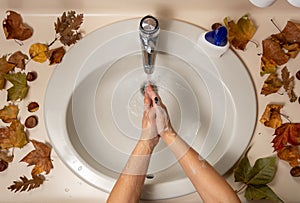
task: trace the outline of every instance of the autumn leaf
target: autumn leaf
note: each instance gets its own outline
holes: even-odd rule
[[[25,176],[20,177],[20,181],[14,181],[12,185],[7,188],[10,190],[16,192],[30,191],[31,190],[39,187],[44,183],[45,179],[46,178],[42,175],[35,175],[37,176],[32,176],[32,179],[29,179]]]
[[[31,37],[33,33],[33,29],[28,25],[24,23],[23,24],[23,20],[20,14],[14,11],[9,10],[9,11],[5,12],[7,13],[7,17],[3,22],[3,29],[7,40],[8,39],[15,39],[23,41]]]
[[[297,99],[297,97],[294,92],[294,76],[291,76],[290,78],[290,73],[287,68],[286,66],[282,69],[281,74],[283,85],[284,88],[287,93],[290,100],[290,102],[295,102]]]
[[[19,109],[17,105],[9,104],[11,105],[5,106],[0,110],[0,118],[3,122],[8,123],[12,122],[13,120],[17,119],[17,116],[19,112]]]
[[[289,60],[289,56],[285,53],[280,44],[274,40],[270,38],[268,38],[262,41],[263,47],[263,55],[266,59],[271,60],[273,60],[277,65],[281,65],[285,64]]]
[[[252,38],[256,31],[256,28],[254,24],[250,18],[249,19],[248,15],[243,15],[236,24],[233,20],[229,21],[228,17],[224,19],[224,22],[228,30],[228,39],[231,45],[237,49],[244,50],[247,44]]]
[[[31,173],[33,176],[37,175],[43,172],[45,172],[47,175],[53,167],[52,162],[50,157],[51,151],[51,147],[46,144],[33,140],[31,140],[31,141],[35,148],[35,150],[33,150],[24,157],[21,161],[21,162],[25,162],[28,163],[28,166],[35,165]]]
[[[5,55],[3,55],[0,59],[0,90],[2,90],[4,88],[5,84],[5,80],[4,75],[15,68],[15,64],[8,62],[6,58],[8,57]]]
[[[287,44],[285,43],[291,44],[296,43],[300,43],[300,24],[291,21],[287,21],[287,23],[283,30],[280,33],[272,35],[272,37],[277,39],[282,43]]]
[[[261,59],[261,66],[260,75],[263,76],[266,74],[275,74],[277,69],[277,65],[272,59],[268,59],[264,56],[262,56]]]
[[[274,150],[277,151],[281,150],[282,149],[289,143],[293,145],[299,145],[300,143],[300,123],[285,123],[283,124],[275,130],[275,134],[274,132],[275,137],[272,141]]]
[[[264,82],[263,86],[261,90],[261,94],[265,95],[266,96],[270,94],[275,93],[282,87],[282,81],[279,79],[277,74],[270,74]]]
[[[300,163],[300,152],[298,146],[292,145],[288,145],[278,151],[277,156],[281,159],[287,161],[290,165],[292,167],[298,166]]]
[[[27,136],[24,130],[24,126],[21,124],[19,120],[13,120],[10,126],[9,127],[1,128],[0,129],[0,149],[8,149],[14,147],[16,147],[21,148],[27,144],[28,142]]]
[[[12,154],[11,156],[8,151],[9,150],[0,150],[0,160],[3,160],[8,163],[13,161],[14,155]]]
[[[15,64],[15,66],[21,69],[25,69],[25,60],[28,60],[29,59],[27,55],[22,53],[21,51],[17,51],[11,55],[8,60],[9,63]]]
[[[7,100],[8,101],[15,101],[19,99],[21,100],[26,97],[26,96],[28,92],[29,88],[27,84],[26,75],[25,73],[17,72],[18,73],[5,74],[4,77],[6,79],[14,85],[6,91],[8,91]]]
[[[57,64],[61,62],[63,57],[64,56],[66,52],[64,48],[64,47],[61,46],[61,47],[49,50],[48,55],[49,61],[50,61],[49,65]]]
[[[260,119],[260,122],[266,126],[266,127],[270,127],[275,129],[279,127],[282,123],[280,111],[283,106],[284,105],[272,104],[268,104],[266,107],[264,112]]]
[[[76,43],[76,42],[82,38],[82,35],[80,31],[79,32],[80,27],[83,22],[83,14],[78,14],[77,15],[75,11],[67,11],[69,12],[64,12],[60,18],[57,18],[57,22],[55,24],[55,29],[56,33],[60,35],[59,41],[63,44],[69,46]]]
[[[29,53],[31,58],[35,61],[41,63],[45,62],[48,58],[47,56],[48,54],[48,45],[40,43],[34,43],[36,44],[32,44],[29,49]]]
[[[287,55],[291,58],[296,58],[296,57],[298,54],[300,50],[299,48],[299,44],[298,43],[295,43],[291,44],[284,44],[283,43],[282,48],[287,51]]]

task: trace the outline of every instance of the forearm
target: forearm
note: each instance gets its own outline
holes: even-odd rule
[[[174,153],[180,164],[191,181],[204,202],[231,202],[229,203],[241,202],[231,187],[221,175],[207,162],[192,148],[179,137],[176,133],[169,131],[167,135],[163,135],[162,138],[165,142],[170,148],[173,153]]]
[[[133,151],[128,161],[116,183],[107,201],[109,203],[115,203],[113,202],[120,203],[118,202],[129,203],[138,202],[140,197],[148,167],[150,159],[151,154],[153,150],[152,146],[149,146],[146,142],[148,141],[139,141]]]

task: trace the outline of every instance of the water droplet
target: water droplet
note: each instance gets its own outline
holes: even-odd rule
[[[69,188],[64,188],[66,189],[63,191],[68,192],[71,190]]]
[[[81,171],[82,170],[82,166],[79,166],[78,169],[78,171]]]

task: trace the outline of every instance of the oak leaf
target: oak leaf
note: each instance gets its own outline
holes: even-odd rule
[[[32,59],[37,62],[42,63],[44,62],[49,58],[47,57],[48,53],[48,45],[40,43],[34,43],[36,44],[32,44],[29,49],[29,53],[31,58]]]
[[[14,11],[9,10],[9,11],[5,12],[7,13],[7,18],[3,20],[3,29],[7,40],[8,39],[15,39],[23,41],[31,37],[33,33],[33,29],[28,25],[24,23],[22,18],[20,14]]]
[[[224,19],[224,22],[228,30],[228,40],[232,46],[236,48],[237,49],[243,50],[245,49],[247,44],[252,38],[256,31],[256,28],[254,24],[250,18],[249,19],[248,15],[243,15],[236,24],[233,20],[229,21],[228,17]]]
[[[26,155],[21,161],[21,162],[25,162],[28,163],[28,166],[35,165],[31,172],[32,176],[35,176],[43,172],[45,172],[47,175],[53,167],[52,162],[50,157],[51,151],[51,147],[46,144],[39,142],[35,140],[31,140],[31,141],[35,148],[35,150],[33,150]]]
[[[3,122],[8,123],[12,122],[13,120],[17,119],[17,116],[19,112],[19,109],[17,105],[9,104],[11,105],[5,106],[0,110],[0,118]]]
[[[15,64],[15,66],[21,69],[25,69],[25,64],[26,66],[25,60],[28,60],[29,59],[27,55],[22,53],[21,51],[17,51],[11,55],[8,60],[9,63]]]
[[[288,145],[278,151],[277,156],[281,159],[287,161],[290,165],[292,167],[298,166],[300,163],[300,152],[298,146],[292,145]]]
[[[0,59],[0,90],[2,90],[4,88],[5,84],[5,80],[4,75],[15,68],[15,64],[8,62],[6,58],[8,57],[5,55],[3,55]]]
[[[54,24],[56,33],[60,35],[59,39],[62,44],[69,46],[76,43],[76,42],[82,38],[82,35],[80,31],[79,32],[80,27],[83,22],[83,14],[78,14],[77,15],[75,11],[67,11],[69,12],[64,12],[60,18],[57,18],[57,22]]]
[[[64,47],[61,46],[61,47],[49,50],[48,54],[49,62],[50,62],[49,65],[57,64],[61,62],[63,57],[64,56],[66,52],[64,48]]]
[[[297,96],[295,95],[294,88],[294,76],[291,76],[290,78],[290,73],[287,68],[286,66],[281,70],[281,74],[283,85],[284,88],[287,93],[290,100],[290,102],[295,102],[297,100]]]
[[[46,178],[42,175],[35,175],[37,176],[32,176],[32,179],[29,179],[25,176],[20,177],[20,181],[13,181],[13,184],[7,188],[10,190],[16,192],[30,191],[31,190],[39,187],[44,183],[45,179]]]
[[[266,107],[264,112],[260,119],[260,122],[265,125],[265,126],[270,127],[275,129],[279,127],[282,123],[280,111],[283,106],[284,105],[274,104],[268,104]]]
[[[285,43],[291,44],[296,43],[300,43],[300,24],[291,21],[287,21],[287,23],[283,30],[280,33],[272,35],[272,37],[277,39],[283,44],[287,44]]]
[[[270,94],[275,93],[282,87],[282,82],[280,78],[277,77],[279,76],[275,73],[276,74],[270,74],[264,82],[263,86],[261,90],[261,94],[262,94],[266,96]]]
[[[262,41],[263,47],[263,56],[269,60],[273,60],[277,65],[281,65],[285,64],[289,60],[289,56],[285,53],[280,44],[274,40],[270,38],[268,38]]]
[[[17,73],[5,74],[3,77],[14,85],[6,91],[8,91],[7,97],[7,101],[15,101],[19,99],[21,100],[26,97],[27,93],[28,93],[29,87],[27,84],[26,74],[24,73],[18,72]]]
[[[275,138],[272,140],[274,151],[278,151],[282,149],[289,143],[293,145],[299,145],[300,143],[300,123],[285,123],[283,124],[275,130],[275,134],[274,132]]]
[[[13,120],[10,126],[9,127],[1,128],[0,129],[0,149],[8,149],[14,147],[16,147],[21,148],[27,144],[28,142],[27,136],[24,130],[24,126],[21,124],[19,120]]]

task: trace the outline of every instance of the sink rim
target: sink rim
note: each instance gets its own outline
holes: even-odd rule
[[[56,106],[58,102],[52,101],[53,95],[59,95],[69,99],[71,98],[73,92],[67,91],[73,88],[73,84],[66,84],[64,88],[56,89],[58,88],[48,85],[45,97],[45,106],[44,110],[45,122],[46,127],[51,143],[60,142],[65,143],[59,147],[53,144],[54,149],[66,165],[77,175],[82,178],[82,174],[85,172],[89,172],[89,176],[84,178],[85,181],[98,188],[100,183],[102,185],[101,189],[107,192],[112,188],[115,181],[115,179],[100,173],[88,165],[86,163],[80,156],[74,148],[68,148],[72,145],[66,134],[66,125],[61,125],[66,123],[67,112],[65,108],[68,102],[59,103],[59,108],[53,109],[54,103]],[[137,30],[139,19],[132,19],[118,22],[99,29],[91,33],[69,50],[63,61],[55,70],[50,79],[49,84],[53,84],[54,77],[64,78],[62,67],[67,63],[72,63],[78,66],[74,61],[81,61],[83,65],[87,57],[90,53],[89,50],[97,49],[103,43],[117,35],[121,35],[125,31],[117,29],[122,23],[128,33],[133,30]],[[162,25],[169,25],[165,27],[161,28],[173,31],[191,39],[196,43],[197,39],[204,30],[195,26],[184,22],[173,20],[169,20],[161,22]],[[254,100],[253,104],[248,107],[247,112],[251,113],[250,117],[251,117],[248,127],[250,136],[248,136],[240,146],[241,150],[234,150],[241,155],[250,141],[255,127],[257,110],[256,97],[252,81],[249,74],[245,77],[252,87],[252,88],[245,100],[250,99]],[[183,190],[179,193],[172,195],[166,188],[166,184],[156,185],[155,188],[162,194],[158,194],[155,199],[171,198],[191,193],[195,191],[189,180],[173,181],[185,185]],[[215,58],[211,59],[219,67],[221,72],[225,70],[224,63],[229,58],[234,57],[236,61],[242,64],[239,58],[235,55],[233,51],[229,50],[222,58]],[[78,48],[80,49],[82,54],[77,60],[73,60],[67,56],[74,54]],[[60,129],[53,124],[53,118],[56,118],[55,123],[61,123]],[[75,72],[70,72],[69,77],[77,78],[77,76]],[[236,159],[225,160],[232,163],[232,165],[238,160]],[[99,42],[99,33],[103,34]],[[100,43],[93,43],[95,39]],[[85,48],[82,44],[89,44]],[[220,172],[224,174],[228,169]],[[63,116],[58,117],[57,115],[62,114],[63,111]],[[66,153],[69,159],[65,160]],[[110,35],[112,30],[115,35]],[[76,170],[80,167],[82,167],[80,171]],[[182,26],[188,29],[181,29]],[[159,187],[162,187],[166,190],[163,190]],[[244,70],[240,70],[244,74]]]

